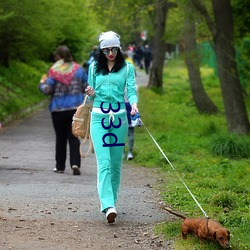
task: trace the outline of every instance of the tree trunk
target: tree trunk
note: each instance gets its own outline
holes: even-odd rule
[[[200,113],[206,113],[210,114],[219,112],[216,106],[211,100],[207,94],[202,83],[200,72],[200,58],[196,46],[196,37],[195,18],[189,14],[193,11],[192,6],[187,6],[187,9],[185,21],[185,49],[186,61],[188,72],[190,85],[193,98],[197,108]]]
[[[168,1],[166,0],[157,0],[156,12],[155,23],[155,34],[153,48],[153,57],[152,66],[150,70],[149,81],[148,86],[149,88],[154,87],[156,87],[162,89],[163,87],[163,79],[162,81],[164,64],[166,49],[166,44],[164,40],[165,29],[166,25],[166,20],[168,9]]]
[[[213,38],[214,40],[215,50],[217,59],[218,69],[218,73],[221,85],[226,117],[229,131],[234,132],[238,134],[246,134],[250,133],[250,126],[249,122],[242,89],[239,79],[237,68],[235,50],[234,46],[233,27],[233,20],[232,9],[230,4],[230,0],[212,0],[213,8],[215,19],[215,26],[216,32]]]
[[[250,125],[244,99],[243,91],[240,84],[237,68],[234,44],[233,19],[232,8],[229,0],[212,0],[215,24],[213,21],[203,3],[199,0],[191,0],[194,5],[204,17],[211,32],[212,33],[218,68],[218,72],[223,98],[228,129],[231,132],[239,134],[250,134]]]

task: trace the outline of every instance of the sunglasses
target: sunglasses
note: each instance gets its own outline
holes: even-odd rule
[[[118,50],[118,47],[114,47],[110,49],[106,48],[102,49],[104,55],[109,55],[109,54],[111,50],[112,54],[117,54]]]

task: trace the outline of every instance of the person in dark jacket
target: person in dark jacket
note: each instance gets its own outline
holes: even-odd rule
[[[145,48],[143,53],[144,61],[144,65],[146,74],[150,73],[149,72],[150,67],[153,56],[152,57],[152,52],[148,45],[146,43]]]

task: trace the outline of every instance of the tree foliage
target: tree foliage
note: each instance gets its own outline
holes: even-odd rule
[[[244,89],[245,93],[249,96],[250,96],[250,84],[249,80],[250,76],[250,24],[250,13],[247,11],[250,7],[250,1],[246,0],[233,0],[232,3],[233,12],[234,18],[234,23],[236,43],[237,48],[238,52],[238,65],[240,76],[241,83]]]
[[[153,25],[155,9],[155,0],[143,0],[139,1],[127,0],[112,0],[108,1],[104,0],[94,0],[92,5],[93,5],[97,14],[98,22],[99,23],[103,24],[103,31],[108,30],[112,30],[116,32],[122,36],[122,41],[123,45],[129,44],[130,42],[141,43],[140,34],[143,30],[147,30],[149,38],[150,40],[153,35]]]
[[[235,36],[240,39],[245,37],[250,36],[250,14],[248,10],[249,10],[250,6],[250,1],[248,0],[233,0],[232,3],[232,7],[234,16],[235,32]]]
[[[75,1],[67,1],[59,0],[55,1],[41,0],[28,0],[24,1],[10,0],[2,0],[0,3],[0,10],[1,14],[0,23],[0,61],[2,65],[8,67],[10,60],[17,59],[26,62],[36,59],[48,60],[54,49],[60,44],[67,44],[72,51],[73,55],[77,59],[81,59],[84,50],[90,49],[96,36],[95,29],[92,29],[95,25],[94,13],[88,7],[88,1],[83,0]]]

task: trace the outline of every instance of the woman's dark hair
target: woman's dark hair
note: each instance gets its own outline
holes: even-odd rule
[[[98,57],[96,65],[96,70],[97,74],[100,73],[104,75],[109,74],[109,71],[107,63],[107,59],[105,55],[103,53],[101,49]],[[115,64],[112,70],[112,72],[118,72],[121,68],[125,66],[125,60],[119,48],[117,54],[117,55],[115,59]]]
[[[58,47],[54,53],[55,60],[59,58],[64,60],[64,62],[69,62],[73,61],[73,59],[71,55],[71,53],[68,47],[64,45],[62,45]]]

